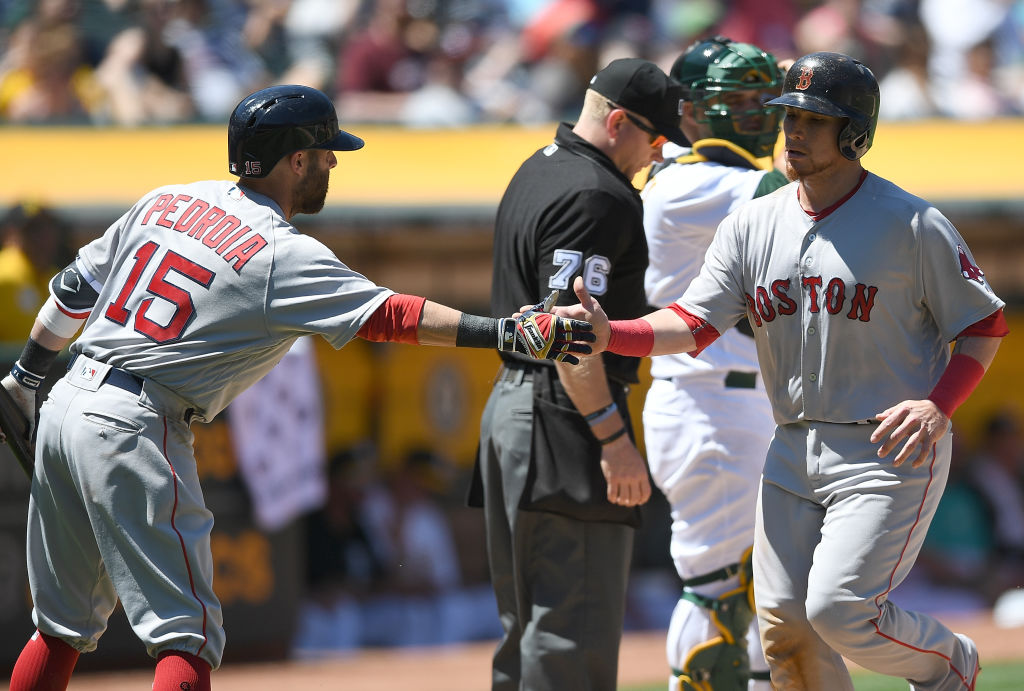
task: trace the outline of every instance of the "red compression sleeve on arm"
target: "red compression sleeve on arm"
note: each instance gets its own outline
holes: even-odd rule
[[[969,396],[981,380],[985,373],[985,367],[973,357],[960,353],[953,355],[942,376],[928,397],[947,417],[951,417],[955,411]]]
[[[403,294],[393,294],[377,309],[358,331],[357,335],[366,340],[378,342],[395,342],[413,344],[418,344],[417,331],[426,298]]]
[[[694,337],[696,348],[688,354],[694,357],[700,354],[703,350],[720,337],[720,334],[715,327],[705,320],[691,313],[677,303],[673,303],[666,308],[676,313],[689,327]]]
[[[617,320],[609,322],[610,331],[609,340],[606,350],[622,355],[639,357],[643,357],[651,353],[654,343],[654,333],[652,325],[643,319],[634,319],[630,320]]]

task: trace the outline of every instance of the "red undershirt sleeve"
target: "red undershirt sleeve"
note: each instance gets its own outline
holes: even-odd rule
[[[696,345],[695,349],[688,354],[694,357],[700,354],[703,350],[720,337],[720,334],[715,327],[705,320],[693,314],[677,303],[673,303],[666,308],[676,313],[689,327],[694,337]]]
[[[1004,310],[1001,308],[996,312],[964,329],[956,338],[971,336],[992,337],[1002,338],[1009,334],[1008,324],[1005,319]]]
[[[426,298],[422,297],[396,293],[391,295],[371,316],[357,332],[357,336],[369,341],[380,342],[394,342],[418,345],[417,331]]]

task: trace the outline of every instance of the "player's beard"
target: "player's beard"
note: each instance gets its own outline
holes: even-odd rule
[[[786,158],[784,172],[788,180],[793,181],[809,178],[823,173],[827,173],[833,166],[833,161],[829,160],[823,162],[814,160],[807,158],[801,160],[798,165],[799,170],[791,164],[788,158]]]
[[[292,208],[293,213],[315,214],[322,210],[325,203],[329,183],[330,167],[319,167],[314,168],[310,167],[294,189]]]

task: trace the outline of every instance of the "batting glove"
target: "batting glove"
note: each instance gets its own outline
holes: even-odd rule
[[[9,373],[0,383],[0,441],[6,442],[25,471],[31,477],[34,458],[34,437],[37,418],[36,407],[37,387],[33,388],[22,383],[22,378]],[[34,381],[29,377],[30,384]]]
[[[558,291],[554,291],[544,300],[518,316],[499,320],[499,350],[522,353],[536,359],[548,359],[575,364],[580,362],[574,354],[589,354],[592,350],[588,343],[595,341],[596,337],[589,322],[556,316],[546,312],[557,299]]]

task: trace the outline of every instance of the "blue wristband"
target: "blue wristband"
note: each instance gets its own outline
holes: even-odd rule
[[[34,391],[38,390],[42,382],[45,377],[31,372],[23,368],[19,362],[15,362],[11,370],[11,374],[16,381],[22,386],[26,388]]]
[[[591,426],[594,426],[602,422],[618,411],[617,405],[614,401],[607,406],[584,416],[585,421]]]

